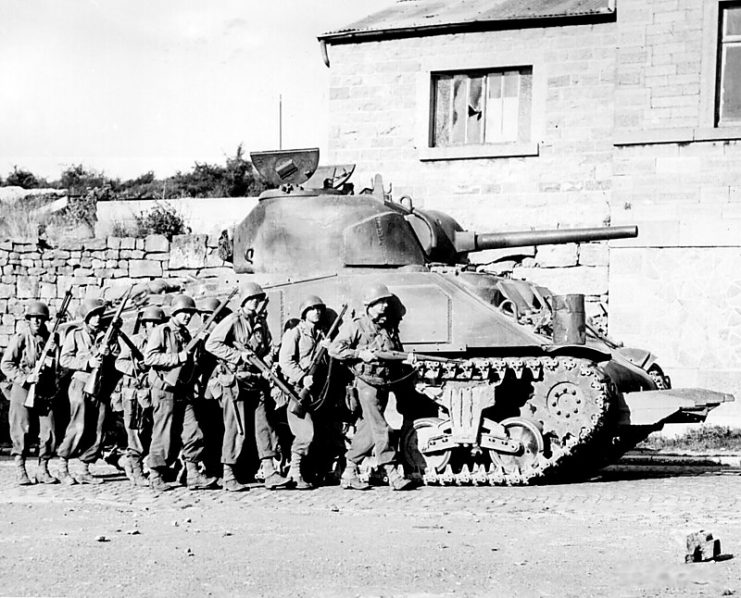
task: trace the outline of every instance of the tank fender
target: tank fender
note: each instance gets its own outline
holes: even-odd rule
[[[647,371],[657,360],[657,356],[654,354],[644,349],[631,347],[622,347],[616,350],[619,354],[629,361]]]
[[[548,354],[553,356],[558,355],[573,356],[571,357],[588,359],[598,363],[600,362],[609,361],[612,357],[611,353],[604,351],[592,346],[584,345],[576,345],[569,344],[565,345],[547,345],[542,348]]]
[[[619,425],[642,426],[653,425],[662,425],[675,415],[683,413],[688,421],[703,421],[710,410],[725,402],[731,402],[735,400],[732,394],[698,388],[682,388],[678,389],[656,390],[638,392],[631,392],[623,393],[619,400]]]

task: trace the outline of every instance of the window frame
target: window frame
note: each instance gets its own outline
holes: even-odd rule
[[[736,8],[741,10],[741,0],[724,0],[717,3],[717,28],[716,51],[716,77],[714,111],[714,126],[718,128],[735,127],[741,126],[741,116],[735,119],[721,120],[724,69],[723,68],[723,56],[726,43],[729,44],[741,45],[741,34],[735,35],[733,40],[724,40],[723,21],[723,11],[728,8]]]
[[[425,161],[538,156],[545,120],[546,81],[543,55],[539,52],[520,52],[509,54],[499,54],[494,61],[490,55],[455,57],[424,62],[417,76],[417,100],[415,142],[418,160]],[[432,147],[434,120],[434,106],[433,77],[438,74],[501,71],[516,68],[531,68],[531,107],[530,140],[526,142],[518,141]]]

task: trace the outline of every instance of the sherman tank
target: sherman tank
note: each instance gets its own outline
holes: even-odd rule
[[[336,309],[345,302],[358,314],[363,312],[362,295],[371,284],[383,283],[399,298],[407,313],[400,326],[400,337],[417,373],[414,401],[433,407],[422,411],[425,416],[405,420],[398,434],[406,471],[428,483],[485,484],[532,484],[581,476],[612,461],[665,423],[702,421],[710,410],[733,396],[702,389],[674,389],[649,350],[624,347],[604,335],[585,319],[580,295],[561,297],[532,282],[478,270],[467,263],[470,253],[488,249],[617,239],[637,236],[637,227],[625,227],[482,233],[465,231],[452,216],[438,211],[418,209],[408,197],[392,202],[378,176],[372,188],[356,194],[348,181],[353,165],[318,168],[318,150],[253,153],[252,160],[260,174],[274,189],[262,193],[256,206],[235,229],[229,251],[235,272],[265,285],[270,300],[269,321],[274,332],[297,313],[303,297],[315,293]]]

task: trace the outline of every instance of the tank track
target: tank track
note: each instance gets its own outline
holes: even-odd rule
[[[483,388],[496,394],[494,405],[483,412],[483,427],[487,420],[501,422],[519,418],[535,424],[542,435],[542,449],[528,459],[500,458],[489,450],[489,459],[469,458],[446,466],[443,471],[429,470],[411,473],[426,484],[461,485],[522,485],[546,482],[583,473],[589,454],[600,449],[606,438],[611,404],[615,405],[616,388],[612,381],[597,364],[587,359],[564,356],[514,358],[472,358],[460,361],[440,362],[422,361],[417,364],[421,382],[445,393],[446,387]]]

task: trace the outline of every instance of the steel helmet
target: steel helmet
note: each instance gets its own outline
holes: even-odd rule
[[[83,301],[79,309],[79,313],[85,322],[92,316],[96,314],[102,315],[105,310],[106,304],[101,298],[90,298]]]
[[[392,299],[394,296],[389,290],[387,286],[383,284],[375,284],[367,289],[363,302],[366,308],[383,299]]]
[[[264,298],[266,294],[260,285],[254,282],[247,282],[243,288],[241,298],[240,305],[242,305],[249,299],[256,297]]]
[[[196,312],[197,310],[195,302],[190,296],[183,294],[174,297],[172,301],[171,307],[173,315],[181,311],[187,311],[191,313]]]
[[[50,314],[48,306],[44,303],[40,301],[35,301],[28,304],[25,311],[25,318],[27,319],[33,316],[37,317],[41,317],[48,320],[50,318]]]
[[[200,313],[205,313],[210,314],[214,312],[219,306],[221,302],[217,297],[211,297],[204,300],[201,305],[199,309]]]
[[[140,318],[142,322],[148,321],[155,322],[162,322],[166,319],[164,311],[161,307],[157,306],[146,306],[140,313]]]
[[[300,309],[300,315],[302,319],[305,314],[310,308],[317,307],[325,308],[326,306],[322,299],[315,295],[311,295],[306,297],[302,303]]]

